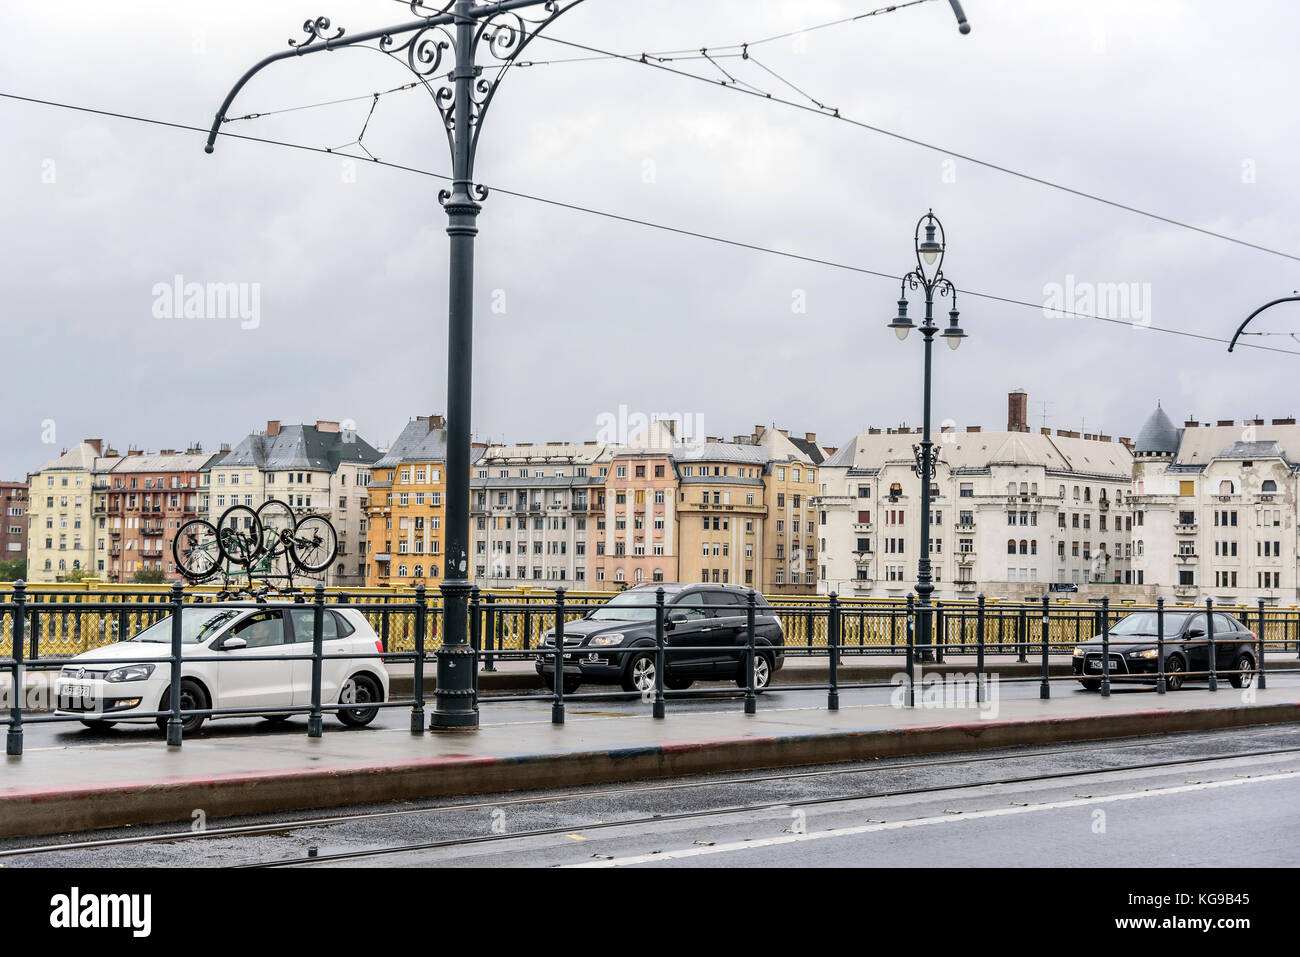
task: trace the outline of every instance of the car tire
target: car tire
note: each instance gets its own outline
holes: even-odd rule
[[[679,691],[691,689],[695,682],[693,679],[681,678],[665,678],[665,687],[670,690]]]
[[[1240,673],[1230,675],[1229,679],[1232,687],[1240,689],[1249,687],[1254,683],[1255,661],[1250,654],[1243,652],[1237,658],[1233,666],[1233,670]]]
[[[373,721],[379,712],[378,703],[382,701],[382,692],[377,682],[370,675],[360,674],[347,679],[340,690],[340,705],[349,704],[372,704],[368,707],[341,707],[337,713],[338,718],[345,726],[357,728],[366,726]]]
[[[180,685],[180,705],[182,711],[193,710],[209,710],[211,706],[207,695],[202,686],[195,680],[182,678]],[[184,736],[196,733],[207,719],[205,715],[182,716],[181,730]],[[158,707],[158,711],[167,711],[170,707],[170,693],[165,693]],[[166,731],[169,719],[166,715],[156,719],[156,723],[160,730]]]
[[[656,680],[656,657],[654,653],[646,651],[640,651],[631,655],[623,674],[622,687],[624,691],[644,694],[648,691],[654,691]]]
[[[580,688],[582,683],[580,678],[572,677],[565,677],[563,684],[563,694],[573,694]],[[548,691],[553,694],[555,690],[555,686],[553,675],[543,674],[542,679],[545,686]]]
[[[280,725],[288,721],[292,715],[284,714],[269,714],[265,715],[262,715],[263,720],[274,725]]]
[[[755,681],[754,686],[756,692],[761,692],[770,686],[773,670],[773,660],[769,653],[762,651],[755,651],[754,658]],[[745,672],[745,661],[748,653],[742,652],[741,658],[736,679],[737,686],[742,689],[748,689],[748,678]]]
[[[1101,685],[1101,681],[1096,679],[1081,679],[1080,683],[1084,690],[1090,692],[1096,692],[1100,690]]]
[[[102,720],[93,719],[89,720],[82,720],[81,723],[86,727],[93,730],[106,730],[115,726],[118,722],[107,720]]]
[[[1167,658],[1165,664],[1165,682],[1167,691],[1176,691],[1182,689],[1185,678],[1186,664],[1180,655],[1174,655]]]

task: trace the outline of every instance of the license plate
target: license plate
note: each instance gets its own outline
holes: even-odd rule
[[[84,710],[93,703],[93,690],[91,685],[85,684],[68,683],[60,686],[58,692],[58,705],[61,709],[70,710]]]
[[[1090,660],[1087,665],[1088,669],[1092,671],[1102,671],[1102,663],[1098,660]]]

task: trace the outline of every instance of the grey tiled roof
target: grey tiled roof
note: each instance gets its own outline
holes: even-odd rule
[[[388,468],[403,463],[416,463],[446,461],[446,429],[430,429],[428,420],[418,418],[409,421],[387,452],[374,463],[374,468]]]
[[[303,468],[334,472],[343,461],[368,464],[378,460],[380,455],[375,449],[354,433],[323,432],[313,425],[286,425],[274,436],[261,433],[249,435],[230,452],[206,468],[252,467],[265,471],[271,471]]]

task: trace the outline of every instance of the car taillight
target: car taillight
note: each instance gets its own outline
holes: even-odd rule
[[[382,640],[376,639],[375,645],[377,652],[381,654],[383,653],[383,645]]]

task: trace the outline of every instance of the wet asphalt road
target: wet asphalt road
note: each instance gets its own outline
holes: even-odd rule
[[[320,816],[355,815],[356,819],[315,827],[303,826],[304,813],[208,822],[209,828],[278,822],[275,833],[164,842],[0,858],[3,867],[225,865],[294,861],[317,866],[728,866],[1034,866],[1294,866],[1300,863],[1300,845],[1293,838],[1300,821],[1300,754],[1248,757],[1245,752],[1300,749],[1300,724],[1279,726],[777,771],[693,777],[660,782],[500,795],[325,811]],[[174,824],[68,837],[2,841],[0,850],[66,840],[175,834]],[[371,854],[416,843],[440,843],[447,846]],[[1172,766],[1127,770],[1131,766],[1171,762]]]

